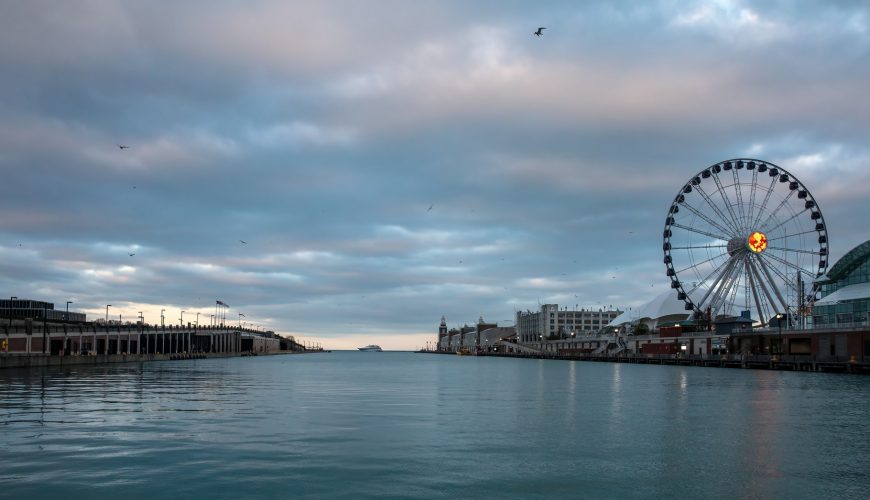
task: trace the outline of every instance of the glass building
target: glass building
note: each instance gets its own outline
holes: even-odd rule
[[[851,250],[829,269],[828,273],[817,280],[821,287],[821,299],[815,302],[813,309],[813,320],[815,328],[836,327],[864,327],[870,324],[870,269],[870,241],[866,241]]]

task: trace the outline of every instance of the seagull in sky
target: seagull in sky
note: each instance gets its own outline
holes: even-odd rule
[[[533,34],[537,36],[541,36],[543,35],[542,31],[547,28],[545,27],[539,27]]]
[[[129,253],[128,255],[131,257],[135,255],[135,253]]]
[[[243,240],[240,239],[240,241],[239,239],[240,243],[245,244],[247,244],[247,242]]]
[[[434,205],[430,205],[427,210],[427,212],[429,212],[433,209]]]
[[[118,144],[119,149],[123,150],[124,149],[128,149],[131,147],[124,145],[122,145]]]

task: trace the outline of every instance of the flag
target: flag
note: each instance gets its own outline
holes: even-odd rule
[[[240,313],[239,312],[239,316],[242,317],[246,317],[244,314]]]

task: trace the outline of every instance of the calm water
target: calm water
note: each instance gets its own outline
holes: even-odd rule
[[[868,498],[870,483],[870,378],[859,376],[427,355],[422,354],[340,352],[308,355],[165,362],[42,371],[0,371],[0,496],[11,498],[65,497],[112,498],[180,497],[223,498],[255,497],[618,498]]]

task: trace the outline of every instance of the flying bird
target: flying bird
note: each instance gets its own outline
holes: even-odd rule
[[[128,149],[131,147],[127,146],[118,144],[119,149],[123,150],[124,149]]]
[[[433,209],[434,205],[430,205],[427,210],[427,212],[429,212]]]
[[[131,257],[135,255],[135,253],[129,253],[128,255]]]
[[[546,27],[539,27],[533,34],[537,36],[541,36],[543,35],[542,30],[546,29]]]
[[[239,239],[240,243],[245,244],[247,244],[247,242],[243,240],[240,239],[240,241]]]

